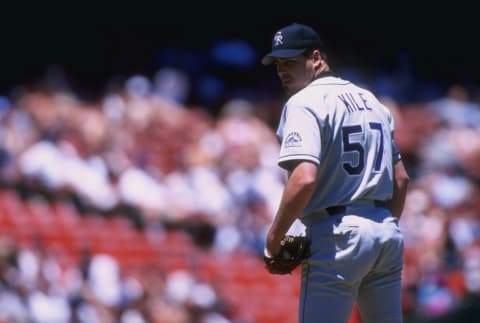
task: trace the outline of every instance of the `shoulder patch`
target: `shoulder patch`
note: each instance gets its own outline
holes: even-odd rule
[[[286,148],[293,147],[300,147],[301,145],[302,139],[299,133],[297,132],[290,132],[286,137],[284,141],[284,145]]]

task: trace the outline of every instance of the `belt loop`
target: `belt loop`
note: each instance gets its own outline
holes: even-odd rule
[[[346,206],[342,205],[338,205],[334,206],[331,206],[326,208],[327,213],[331,216],[342,213],[345,213],[346,211]]]
[[[387,208],[387,203],[386,201],[378,200],[374,200],[374,203],[376,207]]]

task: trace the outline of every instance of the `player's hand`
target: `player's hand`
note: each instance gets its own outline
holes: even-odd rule
[[[281,244],[282,239],[276,239],[269,234],[267,237],[265,249],[265,254],[267,254],[272,257],[278,255],[282,247]]]
[[[274,255],[270,254],[267,248],[264,251],[264,257],[263,257],[265,268],[271,273],[280,275],[289,274],[307,258],[310,256],[310,240],[303,236],[295,236],[287,235],[281,240],[279,253]]]

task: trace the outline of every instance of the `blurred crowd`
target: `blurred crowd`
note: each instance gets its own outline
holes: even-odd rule
[[[86,216],[94,215],[107,217],[112,215],[129,219],[138,231],[146,231],[152,228],[183,230],[192,236],[197,245],[223,253],[248,250],[258,255],[263,253],[264,233],[280,197],[284,175],[274,163],[278,148],[274,134],[267,124],[255,115],[253,102],[234,98],[225,104],[218,118],[213,118],[203,109],[181,105],[178,99],[161,91],[152,91],[148,78],[137,75],[128,80],[123,89],[107,94],[102,102],[95,104],[80,102],[73,93],[58,91],[21,90],[12,98],[3,98],[1,108],[1,184],[4,189],[13,190],[23,201],[38,200],[48,203],[59,201],[70,204],[77,213]],[[103,254],[97,264],[96,255],[85,265],[81,258],[66,279],[67,286],[59,279],[55,253],[48,253],[48,247],[35,244],[31,248],[18,250],[7,239],[4,248],[5,259],[1,267],[0,319],[9,318],[16,322],[117,322],[223,322],[230,322],[217,312],[189,317],[186,309],[169,307],[172,317],[157,304],[134,314],[125,313],[133,297],[129,288],[140,288],[121,279],[116,260]],[[164,296],[170,303],[187,305],[193,296],[196,302],[209,305],[215,304],[215,294],[210,286],[196,282],[192,274],[176,272],[164,279],[153,277],[159,273],[141,275],[142,285],[153,289],[158,279],[166,286]],[[116,317],[110,309],[114,305],[123,309]],[[84,306],[77,306],[75,295],[82,295]],[[86,294],[83,286],[89,282],[95,288]],[[110,295],[96,295],[96,290]]]
[[[131,76],[122,87],[108,91],[100,102],[82,102],[70,91],[18,88],[12,96],[0,98],[0,178],[2,189],[15,192],[22,201],[34,199],[49,203],[60,201],[68,203],[81,215],[114,216],[127,218],[139,231],[174,228],[191,234],[204,251],[225,254],[247,251],[259,258],[263,252],[264,237],[280,199],[286,174],[275,164],[279,148],[274,129],[282,101],[256,101],[234,96],[226,101],[215,116],[202,107],[184,105],[181,78],[170,70],[165,70],[159,84],[143,75]],[[426,102],[405,104],[385,95],[382,100],[395,116],[395,137],[412,179],[400,224],[405,236],[405,263],[403,275],[403,302],[406,322],[439,322],[448,315],[459,315],[480,308],[480,106],[470,97],[467,89],[457,84],[441,97]],[[65,269],[59,263],[56,254],[40,243],[29,246],[20,245],[3,235],[0,247],[0,322],[107,322],[140,323],[147,322],[250,323],[230,317],[222,308],[223,303],[213,286],[203,282],[191,272],[156,273],[152,271],[132,272],[123,276],[114,257],[86,254]]]

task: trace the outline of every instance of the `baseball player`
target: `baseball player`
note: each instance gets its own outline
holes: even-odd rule
[[[283,108],[277,131],[281,146],[278,165],[288,171],[288,178],[280,204],[266,239],[265,252],[267,256],[274,256],[280,251],[280,241],[297,218],[305,225],[307,237],[311,240],[311,255],[303,264],[299,310],[299,323],[347,323],[354,303],[358,304],[363,323],[374,323],[402,322],[401,299],[401,278],[403,251],[403,238],[397,222],[402,212],[409,178],[393,138],[394,121],[391,113],[371,92],[337,76],[330,68],[323,43],[315,30],[308,26],[295,23],[282,28],[273,35],[272,50],[261,60],[264,65],[273,63],[282,85],[289,98]]]

